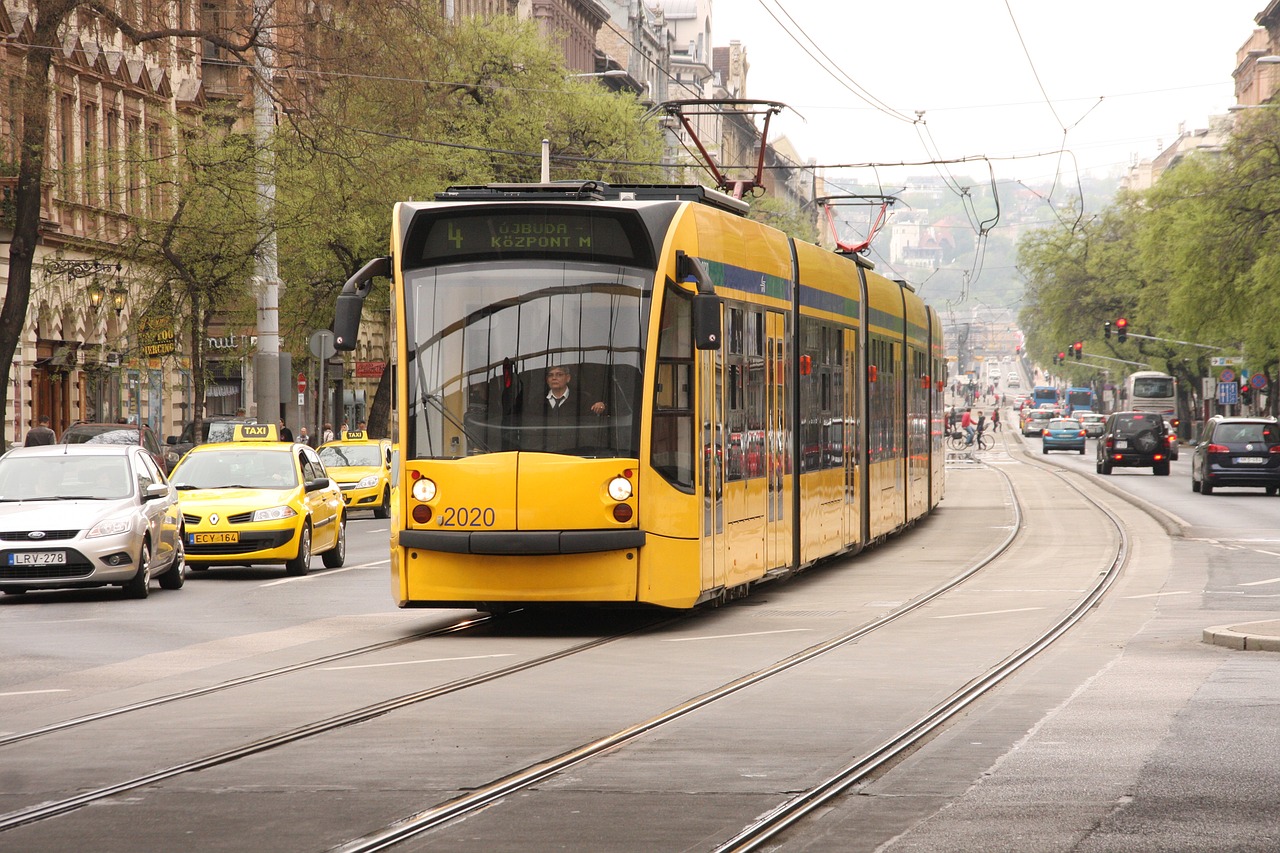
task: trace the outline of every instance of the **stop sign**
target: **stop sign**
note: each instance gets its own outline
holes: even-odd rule
[[[299,373],[297,377],[297,390],[299,394],[305,393],[307,385],[305,374]]]

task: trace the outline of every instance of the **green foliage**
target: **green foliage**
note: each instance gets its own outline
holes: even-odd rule
[[[1066,340],[1086,340],[1086,351],[1146,363],[1181,377],[1189,391],[1196,392],[1195,378],[1207,374],[1211,355],[1244,353],[1249,370],[1270,372],[1274,382],[1280,331],[1273,319],[1280,310],[1280,294],[1275,286],[1280,267],[1280,114],[1266,109],[1239,124],[1224,152],[1190,156],[1165,173],[1149,192],[1119,197],[1100,217],[1077,228],[1046,229],[1028,234],[1020,244],[1019,265],[1029,284],[1022,318],[1032,354],[1043,364]],[[1129,321],[1131,332],[1169,340],[1154,341],[1132,337],[1127,345],[1101,339],[1101,323],[1124,315]],[[1224,348],[1218,351],[1174,342],[1186,341]]]
[[[748,218],[774,227],[797,239],[816,244],[819,235],[812,216],[806,215],[805,211],[795,208],[776,196],[764,196],[751,200]]]
[[[658,168],[630,166],[623,161],[660,162],[662,137],[633,95],[609,92],[594,79],[571,79],[558,46],[540,39],[534,26],[505,16],[449,24],[415,4],[393,4],[375,14],[335,18],[326,34],[325,77],[305,109],[282,134],[278,168],[281,275],[287,283],[283,310],[296,321],[286,333],[290,350],[302,354],[309,331],[330,325],[336,292],[346,278],[370,258],[387,252],[392,205],[398,201],[427,199],[451,185],[496,182],[536,182],[540,179],[542,139],[551,140],[553,180],[655,181],[661,177]],[[365,309],[370,317],[386,305],[387,293],[378,292]]]

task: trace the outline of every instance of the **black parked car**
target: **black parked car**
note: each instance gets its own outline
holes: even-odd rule
[[[1168,450],[1168,437],[1163,416],[1158,413],[1125,411],[1112,413],[1107,419],[1102,434],[1097,441],[1097,473],[1110,475],[1114,467],[1151,467],[1155,475],[1166,476],[1171,472]]]
[[[1193,450],[1192,465],[1192,491],[1210,495],[1216,487],[1227,486],[1263,487],[1268,495],[1276,495],[1280,488],[1280,427],[1275,419],[1256,417],[1215,417],[1210,420],[1200,441]]]

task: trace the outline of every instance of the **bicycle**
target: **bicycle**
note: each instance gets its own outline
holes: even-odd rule
[[[984,431],[975,435],[972,443],[968,439],[966,433],[962,430],[954,430],[948,436],[947,440],[949,449],[955,451],[963,451],[976,449],[985,451],[994,449],[995,444],[994,439]]]

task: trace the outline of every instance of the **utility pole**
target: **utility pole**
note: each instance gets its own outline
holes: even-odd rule
[[[266,229],[255,266],[254,287],[257,300],[258,341],[254,359],[257,417],[259,422],[275,424],[281,417],[280,349],[279,332],[279,290],[276,235],[273,223],[276,190],[272,139],[275,129],[275,108],[271,93],[275,58],[272,8],[274,0],[254,0],[254,16],[262,25],[262,42],[254,51],[254,125],[257,150],[257,180],[260,209]]]

